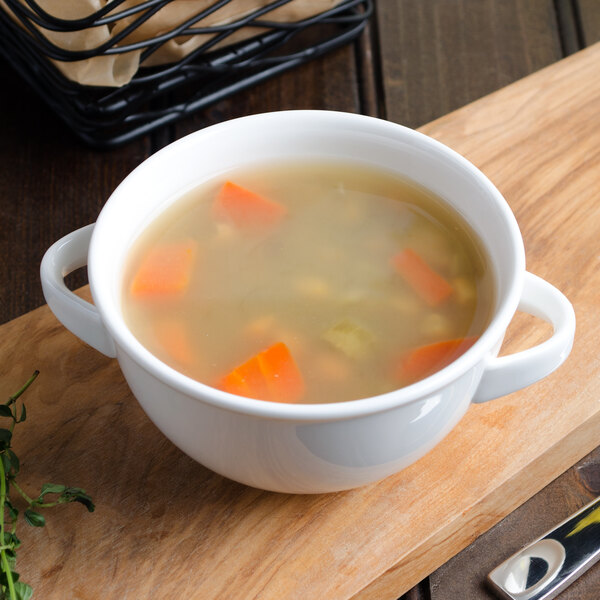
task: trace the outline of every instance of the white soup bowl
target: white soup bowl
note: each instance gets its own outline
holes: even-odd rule
[[[524,248],[519,229],[510,208],[493,184],[472,164],[446,146],[422,134],[393,123],[358,115],[324,111],[286,111],[239,118],[203,129],[173,143],[144,161],[113,192],[95,223],[67,235],[48,250],[42,262],[41,275],[45,298],[58,319],[78,337],[109,357],[116,357],[134,395],[157,427],[184,452],[207,467],[231,479],[266,490],[297,493],[321,493],[358,487],[396,473],[428,452],[457,424],[472,402],[482,402],[514,392],[550,374],[566,359],[572,345],[576,320],[570,303],[556,288],[525,270]],[[491,321],[476,343],[453,363],[415,384],[372,398],[329,404],[280,404],[239,397],[192,380],[160,361],[138,342],[124,321],[121,306],[122,271],[133,243],[143,230],[186,190],[232,168],[306,158],[357,161],[406,177],[436,193],[467,221],[479,237],[489,254],[496,295]],[[518,308],[552,323],[554,333],[538,346],[504,357],[497,356],[506,328]],[[86,264],[94,305],[80,299],[64,285],[65,274]]]

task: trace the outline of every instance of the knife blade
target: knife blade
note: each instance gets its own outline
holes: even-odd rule
[[[502,563],[488,574],[487,580],[492,589],[504,600],[551,600],[600,559],[600,498],[597,498],[559,524],[554,528],[513,555]]]

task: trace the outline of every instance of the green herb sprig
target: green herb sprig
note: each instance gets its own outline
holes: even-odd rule
[[[11,447],[15,425],[26,420],[26,409],[24,404],[17,406],[17,401],[38,376],[39,372],[35,371],[22,388],[8,399],[7,403],[0,404],[0,417],[11,419],[8,428],[0,428],[0,600],[29,600],[33,594],[31,586],[19,580],[19,574],[15,571],[16,553],[21,543],[16,534],[19,512],[10,497],[11,487],[20,495],[27,505],[23,515],[26,522],[33,527],[43,527],[46,521],[40,510],[72,502],[80,502],[92,513],[95,508],[91,498],[84,489],[51,483],[43,484],[38,497],[32,497],[25,493],[16,480],[20,467],[19,459]]]

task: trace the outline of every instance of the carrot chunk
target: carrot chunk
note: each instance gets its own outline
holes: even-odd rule
[[[175,295],[183,293],[189,285],[196,256],[197,244],[192,241],[181,242],[166,244],[153,249],[146,255],[133,279],[130,288],[130,292],[133,297]]]
[[[232,182],[228,181],[220,189],[213,206],[214,213],[217,218],[231,221],[238,227],[250,227],[254,228],[271,226],[277,224],[286,213],[286,209],[281,205]]]
[[[251,398],[276,402],[291,403],[298,402],[304,393],[305,388],[302,376],[285,343],[279,342],[254,356],[221,379],[217,387],[227,392]]]
[[[437,306],[444,302],[452,293],[452,287],[444,278],[435,271],[412,249],[407,248],[394,256],[392,260],[396,269],[404,279],[423,300],[430,306]]]
[[[433,343],[416,348],[403,357],[400,362],[398,374],[401,380],[412,382],[422,379],[448,365],[471,347],[478,338],[476,337],[470,337],[466,338],[460,338]]]
[[[283,402],[297,402],[302,396],[304,392],[304,382],[300,372],[287,347],[284,343],[280,342],[272,346],[257,356],[264,377],[272,400]]]
[[[222,379],[217,387],[227,392],[241,396],[248,397],[252,397],[252,392],[243,375],[238,370],[234,370]]]
[[[259,399],[268,399],[270,396],[270,391],[265,377],[262,371],[259,355],[256,355],[240,366],[235,370],[236,374],[247,387],[250,396]]]

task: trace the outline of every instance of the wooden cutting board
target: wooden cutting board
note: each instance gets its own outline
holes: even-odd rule
[[[14,446],[22,459],[21,485],[31,492],[47,481],[83,486],[92,496],[98,509],[90,515],[78,504],[49,511],[44,529],[19,528],[23,543],[19,554],[21,578],[34,586],[36,597],[44,600],[155,599],[395,599],[600,444],[600,284],[600,48],[599,44],[424,127],[423,131],[455,148],[482,169],[501,190],[517,216],[524,236],[529,269],[561,288],[574,304],[579,325],[572,355],[559,371],[525,391],[469,409],[468,414],[435,450],[406,470],[379,483],[355,491],[317,496],[292,496],[258,491],[221,478],[180,453],[150,422],[128,390],[116,364],[78,341],[43,307],[0,327],[0,381],[6,397],[17,389],[35,368],[42,373],[25,397],[29,419],[17,427]],[[510,327],[504,348],[508,352],[530,346],[548,336],[548,327],[532,318],[519,315]]]

